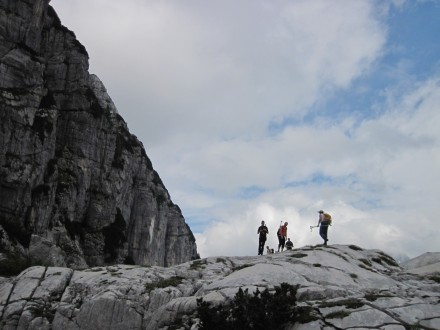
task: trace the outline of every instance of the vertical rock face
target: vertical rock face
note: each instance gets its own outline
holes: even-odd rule
[[[177,205],[173,204],[167,191],[137,138],[131,134],[99,79],[88,73],[88,54],[72,32],[62,25],[53,8],[48,5],[49,0],[0,0],[0,251],[25,252],[49,265],[67,266],[75,268],[116,263],[129,263],[168,266],[198,258],[195,240]]]

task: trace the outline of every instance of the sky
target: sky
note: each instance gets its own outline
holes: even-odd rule
[[[90,71],[101,79],[130,130],[143,144],[152,163],[194,234],[201,257],[257,255],[258,242],[257,229],[263,219],[270,230],[266,244],[276,249],[278,244],[276,232],[281,221],[288,221],[288,235],[296,247],[323,243],[316,229],[320,208],[332,215],[334,224],[329,228],[329,244],[354,244],[367,249],[380,249],[395,257],[406,256],[412,258],[426,252],[440,252],[440,39],[440,0],[165,0],[52,0],[52,4],[64,25],[74,32],[89,54]]]

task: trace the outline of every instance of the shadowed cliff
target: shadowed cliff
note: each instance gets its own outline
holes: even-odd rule
[[[195,239],[178,206],[174,204],[139,140],[131,134],[100,80],[88,72],[88,53],[72,32],[63,26],[48,0],[1,0],[0,6],[0,249],[3,258],[26,258],[41,264],[77,268],[118,263],[169,266],[197,258]]]

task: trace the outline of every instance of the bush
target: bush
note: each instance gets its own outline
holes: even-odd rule
[[[199,329],[208,329],[212,330],[229,329],[245,330],[250,329],[281,329],[288,324],[294,324],[297,318],[298,314],[296,307],[296,294],[298,286],[293,286],[286,283],[281,283],[281,285],[275,287],[275,293],[271,294],[266,288],[262,293],[257,289],[252,295],[248,293],[248,289],[245,290],[239,289],[231,303],[225,306],[221,305],[212,307],[201,298],[197,300],[197,314],[200,319]]]

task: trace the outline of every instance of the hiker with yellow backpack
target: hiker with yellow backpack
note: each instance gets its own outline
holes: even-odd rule
[[[319,232],[320,236],[324,239],[324,245],[327,245],[328,237],[328,226],[330,226],[332,222],[332,219],[330,214],[326,213],[322,210],[318,211],[319,215],[318,227],[320,227],[320,231]]]

